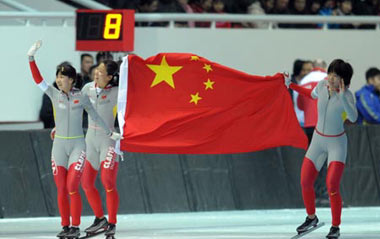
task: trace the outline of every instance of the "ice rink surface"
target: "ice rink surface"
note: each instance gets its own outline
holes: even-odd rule
[[[306,215],[304,209],[283,209],[281,210],[258,210],[180,213],[139,214],[129,215],[119,215],[118,218],[116,239],[236,239],[241,238],[264,239],[291,238],[295,233],[295,228],[304,221]],[[380,239],[380,207],[367,207],[365,208],[343,208],[341,231],[341,239]],[[21,238],[56,238],[55,236],[61,229],[59,217],[45,217],[43,218],[32,218],[0,219],[0,239]],[[317,214],[321,222],[325,222],[326,225],[304,237],[306,239],[320,239],[325,238],[329,230],[331,221],[331,216],[329,208],[317,208]],[[81,234],[84,235],[83,230],[93,222],[94,217],[90,216],[82,216]],[[106,238],[100,235],[92,238]]]

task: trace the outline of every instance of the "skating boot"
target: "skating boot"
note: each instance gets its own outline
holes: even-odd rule
[[[330,231],[326,237],[326,238],[331,239],[338,239],[340,235],[340,231],[339,227],[335,227],[333,225],[330,229]]]
[[[62,229],[62,231],[57,234],[57,237],[61,239],[64,239],[66,235],[69,231],[70,228],[68,226],[64,226]]]
[[[299,234],[303,233],[317,226],[319,221],[317,217],[316,215],[314,219],[311,219],[308,217],[307,216],[305,222],[296,229],[298,233]]]
[[[78,239],[80,235],[80,231],[79,227],[71,227],[69,231],[66,235],[66,238]]]
[[[105,233],[106,239],[115,239],[114,234],[115,236],[116,229],[116,225],[114,224],[109,224],[108,228]]]
[[[106,218],[105,217],[101,219],[96,217],[92,225],[85,229],[86,235],[88,236],[94,234],[99,234],[107,230],[108,226],[108,222]]]

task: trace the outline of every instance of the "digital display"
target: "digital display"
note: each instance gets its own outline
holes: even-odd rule
[[[84,51],[133,51],[134,35],[134,10],[77,10],[76,27],[76,49]]]

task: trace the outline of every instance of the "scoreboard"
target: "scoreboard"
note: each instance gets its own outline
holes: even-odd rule
[[[134,18],[134,10],[76,10],[76,50],[81,51],[134,51],[134,27],[135,23]]]

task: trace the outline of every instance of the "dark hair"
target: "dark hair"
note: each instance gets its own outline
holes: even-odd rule
[[[326,2],[331,1],[332,1],[335,6],[336,1],[334,0],[322,0],[321,3],[321,8],[325,8],[324,7],[326,3]]]
[[[64,62],[64,63],[61,64],[57,66],[56,75],[57,77],[60,72],[63,75],[73,79],[75,81],[72,83],[75,83],[77,74],[75,68],[69,64]]]
[[[98,68],[98,65],[92,65],[89,69],[89,75],[91,75],[92,71],[96,69],[97,66]]]
[[[350,84],[353,73],[353,69],[351,65],[347,62],[344,61],[340,59],[334,59],[330,64],[327,71],[329,72],[327,73],[334,73],[341,77],[343,79],[345,86],[351,85]]]
[[[293,66],[293,72],[292,76],[298,76],[300,73],[302,69],[304,62],[303,60],[298,59],[294,61]]]
[[[57,71],[64,65],[73,65],[68,61],[65,61],[61,62],[61,63],[57,65],[56,69]]]
[[[341,3],[345,2],[349,2],[353,3],[353,0],[339,0],[336,2]]]
[[[380,70],[378,68],[374,67],[370,68],[366,71],[365,77],[366,75],[366,80],[368,83],[369,78],[376,77],[374,76],[380,75]]]
[[[81,64],[82,62],[85,56],[86,57],[91,57],[93,60],[93,56],[87,53],[83,53],[83,55],[82,53],[80,58],[81,60]]]
[[[113,57],[111,53],[109,52],[98,52],[96,55],[96,63],[99,64],[101,64],[99,63],[105,60],[113,60]]]
[[[157,0],[139,0],[138,3],[140,6],[146,5],[150,5]]]
[[[117,86],[119,81],[119,66],[115,61],[109,60],[105,60],[100,63],[100,64],[104,64],[106,68],[107,74],[107,75],[111,75],[112,77],[110,81],[110,84],[114,86]]]
[[[306,60],[303,62],[303,66],[305,64],[312,64],[314,63],[310,60]]]

